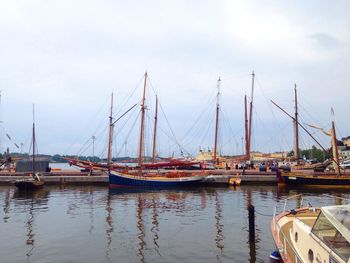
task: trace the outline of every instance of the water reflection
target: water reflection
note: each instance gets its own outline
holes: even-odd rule
[[[153,245],[154,243],[156,253],[160,256],[159,246],[158,242],[159,238],[159,233],[158,235],[159,229],[158,214],[156,202],[156,194],[153,193],[152,196],[152,206],[153,204],[152,211],[152,224],[151,231],[153,235]]]
[[[9,218],[10,218],[10,200],[11,190],[9,189],[7,189],[3,195],[4,195],[4,206],[3,204],[4,218],[3,216],[4,223],[7,223]]]
[[[224,247],[223,240],[223,225],[221,221],[222,217],[222,209],[219,197],[219,195],[215,190],[215,225],[216,231],[215,242],[216,246],[219,250],[219,255],[217,255],[217,259],[221,262],[220,257],[222,256]]]
[[[25,206],[25,212],[27,212],[26,220],[26,224],[25,224],[27,232],[26,235],[26,244],[29,248],[26,254],[26,258],[27,262],[30,262],[31,257],[33,253],[35,246],[35,219],[36,213],[40,213],[46,211],[47,209],[49,191],[42,189],[27,191],[20,190],[16,189],[13,194],[13,198],[16,204],[21,203]]]
[[[249,251],[249,262],[251,263],[255,263],[256,261],[256,244],[259,240],[257,236],[256,226],[256,222],[254,218],[254,229],[249,229],[249,208],[250,206],[254,206],[253,202],[252,193],[252,189],[250,188],[244,188],[244,192],[246,197],[246,209],[247,217],[248,223],[247,221],[248,226],[244,227],[247,233],[247,243]],[[248,232],[250,231],[254,231],[252,233]],[[249,236],[253,236],[252,238]]]
[[[110,195],[107,195],[106,202],[106,231],[107,247],[106,251],[105,256],[108,262],[112,262],[110,258],[110,254],[112,241],[113,227],[113,221],[112,214],[113,210],[111,204],[111,200]]]
[[[145,228],[143,222],[142,213],[143,215],[143,209],[144,203],[143,205],[143,200],[140,195],[138,195],[137,204],[137,226],[138,232],[137,237],[139,241],[138,244],[138,251],[137,255],[139,256],[141,262],[144,263],[145,263],[144,247],[146,246],[145,237]]]
[[[237,188],[209,187],[182,189],[154,190],[120,189],[116,191],[101,187],[82,186],[66,187],[46,187],[37,192],[29,193],[18,192],[11,188],[0,187],[3,216],[3,220],[6,224],[6,231],[2,232],[4,239],[12,242],[3,246],[0,251],[4,262],[48,262],[113,262],[117,260],[123,262],[167,262],[171,263],[184,262],[251,262],[266,262],[270,253],[274,248],[269,226],[275,201],[299,193],[322,195],[331,194],[341,197],[350,196],[341,190],[290,188],[280,188],[272,186],[242,186]],[[247,205],[255,205],[255,241],[249,241]],[[341,204],[345,201],[329,198],[333,204]],[[51,230],[53,222],[60,231]],[[15,254],[21,254],[22,258],[12,259]],[[302,203],[301,198],[291,205]]]

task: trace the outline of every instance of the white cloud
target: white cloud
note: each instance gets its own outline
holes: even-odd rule
[[[14,129],[17,137],[23,138],[24,123],[30,123],[30,107],[33,102],[38,104],[38,115],[44,110],[40,125],[49,143],[40,148],[51,152],[65,152],[67,142],[72,142],[77,133],[85,133],[82,129],[113,89],[117,95],[117,105],[123,104],[122,99],[137,85],[144,71],[148,68],[152,82],[157,90],[171,122],[179,138],[196,117],[216,85],[217,76],[222,76],[223,102],[235,131],[240,131],[243,112],[242,96],[250,91],[250,72],[255,69],[260,84],[256,88],[256,108],[262,120],[273,126],[276,121],[272,116],[268,99],[272,97],[288,106],[292,103],[292,90],[294,82],[300,86],[300,102],[307,100],[317,115],[323,116],[323,122],[328,119],[326,113],[331,105],[341,109],[336,111],[345,134],[350,130],[346,120],[346,100],[349,96],[348,77],[350,35],[348,31],[349,19],[347,13],[349,6],[345,1],[340,4],[297,1],[290,2],[258,1],[166,1],[77,1],[2,1],[0,11],[0,87],[3,91],[3,106],[5,124]],[[136,92],[134,100],[138,100],[141,92]],[[54,136],[59,128],[61,136]],[[50,124],[50,116],[54,121],[55,125]],[[329,96],[329,90],[336,96]]]

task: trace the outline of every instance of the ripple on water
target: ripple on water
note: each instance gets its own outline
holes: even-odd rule
[[[282,198],[300,193],[333,194],[350,197],[341,190],[308,190],[282,189],[272,186],[242,186],[235,189],[223,187],[218,188],[206,187],[178,190],[121,192],[117,193],[110,192],[106,187],[78,186],[66,186],[62,187],[46,186],[40,191],[29,194],[18,193],[14,187],[0,186],[1,216],[2,220],[1,233],[3,241],[0,250],[3,262],[105,262],[212,262],[266,262],[274,246],[269,227],[274,204]],[[256,211],[256,243],[248,242],[247,204],[254,204]],[[311,202],[316,204],[316,200],[310,198]],[[297,204],[291,202],[291,207]]]

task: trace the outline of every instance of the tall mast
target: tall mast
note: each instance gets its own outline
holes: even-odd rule
[[[296,158],[297,166],[299,163],[299,141],[298,124],[298,115],[297,98],[297,94],[296,83],[294,88],[295,94],[295,116],[293,120],[294,128],[294,157]]]
[[[332,115],[333,115],[331,135],[332,143],[333,161],[333,166],[339,176],[340,174],[339,156],[339,154],[337,148],[337,144],[336,133],[334,119],[334,112],[332,107],[331,111]]]
[[[139,169],[139,175],[141,175],[142,167],[141,169],[142,164],[142,160],[143,142],[143,136],[144,124],[145,106],[146,85],[147,79],[147,70],[144,75],[144,82],[143,95],[141,103],[141,121],[140,130],[139,149],[138,163]]]
[[[252,118],[253,102],[254,88],[254,84],[255,74],[253,70],[252,75],[252,82],[251,95],[250,108],[249,117],[249,121],[248,140],[248,144],[249,160],[250,158],[251,143],[252,125]]]
[[[250,159],[249,142],[249,137],[248,126],[248,122],[247,101],[247,97],[245,94],[244,102],[245,118],[245,146],[246,160],[248,160]]]
[[[218,134],[219,118],[219,114],[220,100],[219,102],[220,94],[220,85],[221,81],[220,76],[217,82],[217,96],[216,113],[216,122],[215,131],[214,148],[214,152],[213,159],[216,164],[217,161],[217,144]]]
[[[33,163],[32,168],[32,176],[34,176],[35,172],[35,147],[36,143],[35,136],[35,127],[34,110],[34,103],[33,105],[33,119],[32,136],[33,147],[32,160]]]
[[[332,121],[332,129],[331,134],[328,134],[329,133],[322,131],[329,136],[330,135],[331,135],[332,139],[333,159],[332,157],[333,163],[337,166],[339,170],[339,175],[340,173],[339,158],[337,158],[338,154],[337,150],[336,149],[336,137],[334,125],[334,121]],[[297,123],[313,140],[322,148],[325,153],[326,151],[326,150],[317,140],[299,121]],[[273,101],[271,100],[270,100],[273,104],[289,117],[292,119],[294,119],[294,117],[287,112]],[[311,127],[316,128],[320,129],[320,128],[313,126]],[[333,113],[333,108],[332,110],[332,115]]]
[[[111,95],[111,104],[109,120],[109,134],[108,147],[108,151],[107,162],[108,168],[111,164],[112,154],[112,150],[113,132],[113,92]]]
[[[155,156],[156,142],[157,127],[158,111],[158,98],[156,95],[156,106],[155,110],[154,125],[153,143],[152,157],[152,161],[154,164],[155,160]]]

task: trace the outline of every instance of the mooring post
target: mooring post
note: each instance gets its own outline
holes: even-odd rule
[[[255,210],[254,206],[250,204],[248,207],[248,211],[249,225],[249,241],[255,241]]]

